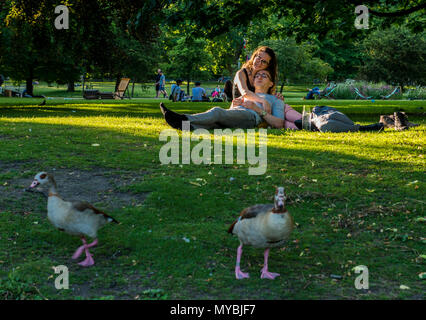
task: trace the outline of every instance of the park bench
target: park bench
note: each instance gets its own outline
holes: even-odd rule
[[[15,96],[22,97],[24,90],[25,92],[26,87],[16,86],[4,86],[2,92],[3,90],[3,95],[7,97],[11,97],[15,95]]]

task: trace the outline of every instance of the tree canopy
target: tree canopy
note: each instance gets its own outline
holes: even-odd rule
[[[278,52],[280,81],[309,81],[314,78],[338,80],[360,76],[378,80],[380,72],[374,70],[373,66],[386,70],[371,53],[385,58],[385,48],[393,48],[398,42],[382,42],[392,36],[379,31],[394,30],[393,26],[403,27],[404,34],[414,48],[408,57],[423,48],[426,3],[421,0],[382,0],[378,1],[318,0],[297,1],[293,0],[247,0],[236,2],[232,0],[203,1],[183,0],[54,0],[5,0],[0,3],[0,71],[17,80],[25,80],[30,90],[32,79],[61,83],[72,83],[86,73],[114,78],[126,75],[138,81],[146,80],[153,77],[156,68],[161,67],[166,70],[169,78],[189,80],[210,78],[225,75],[231,76],[258,45],[268,44]],[[58,30],[53,26],[56,15],[54,9],[58,4],[67,5],[70,13],[69,30]],[[356,5],[367,5],[370,14],[369,29],[360,30],[354,27]],[[404,80],[395,74],[402,68],[396,68],[386,76],[380,76],[380,80],[425,83],[421,75]],[[417,71],[416,64],[425,63],[420,59],[408,61]]]

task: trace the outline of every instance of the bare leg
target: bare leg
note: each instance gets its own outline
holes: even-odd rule
[[[287,129],[293,129],[298,130],[297,126],[293,122],[302,118],[302,114],[301,114],[295,110],[287,104],[285,104],[285,123],[284,127]]]
[[[235,270],[236,279],[238,279],[249,278],[249,274],[247,273],[242,272],[240,269],[240,261],[242,253],[242,244],[238,247],[237,252],[237,258]]]
[[[262,270],[260,271],[262,272],[261,277],[262,279],[266,278],[269,279],[273,279],[278,276],[280,276],[280,274],[276,273],[270,273],[268,270],[268,262],[269,248],[267,248],[264,253],[264,266]]]

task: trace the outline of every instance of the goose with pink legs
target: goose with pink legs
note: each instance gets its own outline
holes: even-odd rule
[[[256,248],[265,248],[264,257],[264,265],[261,271],[261,278],[274,279],[280,274],[269,272],[268,265],[269,250],[273,247],[282,247],[287,241],[294,227],[294,222],[292,217],[285,207],[285,196],[283,187],[277,187],[274,199],[274,204],[260,204],[249,207],[243,210],[237,220],[229,228],[228,233],[237,235],[240,241],[240,245],[237,251],[237,257],[235,269],[235,273],[236,279],[240,279],[249,278],[249,274],[241,271],[240,267],[240,263],[243,245],[250,245]]]
[[[57,192],[57,186],[53,176],[45,172],[40,172],[35,177],[29,189],[34,189],[41,185],[47,185],[49,189],[47,210],[48,212],[47,216],[49,221],[58,229],[72,235],[79,236],[83,243],[75,252],[72,258],[75,259],[79,258],[84,251],[87,258],[78,264],[84,267],[88,267],[94,265],[94,260],[88,248],[95,247],[98,243],[97,234],[98,229],[106,224],[111,222],[118,223],[115,219],[93,206],[87,202],[72,202],[64,201]],[[96,239],[92,243],[87,243],[86,236]]]

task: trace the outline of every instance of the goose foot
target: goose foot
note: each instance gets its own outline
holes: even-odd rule
[[[83,261],[77,264],[81,265],[79,266],[88,267],[94,265],[94,261],[92,256],[87,250],[86,255],[86,259]]]
[[[268,270],[264,268],[262,269],[261,278],[264,279],[268,279],[272,280],[281,275],[278,273],[273,273],[268,271]]]
[[[236,279],[240,279],[249,278],[249,273],[245,273],[241,271],[239,267],[236,267],[235,269],[235,273]]]
[[[86,259],[83,261],[79,263],[79,265],[87,267],[88,266],[90,266],[94,264],[94,261],[88,249],[98,244],[98,240],[96,238],[92,243],[88,244],[87,244],[86,240],[83,236],[81,239],[83,243],[83,245],[78,248],[75,252],[72,257],[72,259],[77,259],[83,252],[84,250],[86,253]]]
[[[264,266],[261,271],[261,278],[264,279],[269,279],[273,280],[274,279],[278,276],[280,276],[280,274],[276,273],[272,273],[268,271],[268,264],[269,248],[267,248],[264,253]]]

